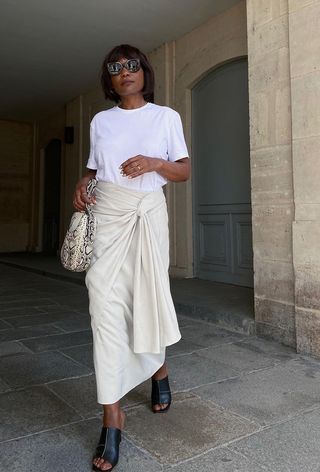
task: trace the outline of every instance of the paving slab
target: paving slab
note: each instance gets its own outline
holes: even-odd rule
[[[10,386],[16,388],[45,383],[57,380],[84,375],[88,375],[90,371],[87,367],[82,366],[61,354],[57,352],[52,351],[36,354],[22,354],[0,358],[0,378]]]
[[[10,390],[11,390],[11,387],[6,383],[2,380],[0,378],[0,394],[1,394]]]
[[[315,411],[305,414],[286,422],[275,425],[258,433],[253,435],[249,438],[238,441],[229,446],[230,449],[243,455],[249,459],[255,461],[262,466],[268,467],[274,472],[320,472],[320,409],[315,410]]]
[[[0,444],[0,470],[14,472],[55,472],[89,472],[91,468],[91,460],[100,435],[101,425],[101,419],[91,419],[39,434]],[[138,449],[123,437],[120,447],[120,458],[117,468],[117,472],[157,472],[163,469],[151,456]]]
[[[55,297],[56,302],[61,304],[65,304],[74,308],[80,309],[88,311],[89,302],[88,300],[88,296],[85,288],[81,288],[81,295],[79,294],[75,295],[77,296],[71,295],[60,295]]]
[[[57,394],[74,408],[83,418],[88,418],[102,413],[102,407],[97,402],[95,375],[93,374],[87,376],[78,378],[64,380],[51,383],[47,385],[49,389]]]
[[[303,411],[308,408],[320,405],[320,363],[311,360],[299,359],[279,364],[269,369],[263,370],[222,382],[209,385],[194,389],[193,392],[203,399],[209,400],[242,416],[257,422],[261,425],[267,425],[284,420]]]
[[[71,283],[67,283],[63,280],[57,280],[59,279],[54,280],[47,278],[42,278],[42,280],[50,280],[50,282],[42,286],[42,293],[47,294],[53,294],[59,297],[72,296],[76,299],[77,296],[86,296],[86,286],[79,286]],[[60,289],[63,285],[63,290]]]
[[[48,297],[44,296],[43,292],[39,292],[37,293],[33,291],[28,293],[24,290],[20,291],[18,288],[14,293],[1,295],[0,300],[0,306],[5,303],[18,302],[22,302],[33,301],[32,306],[34,303],[35,305],[38,300],[48,299]]]
[[[166,348],[166,356],[168,357],[175,356],[177,355],[190,353],[203,349],[203,346],[198,345],[187,339],[181,339],[180,341]]]
[[[61,321],[55,322],[54,321],[54,326],[59,327],[57,328],[61,329],[66,332],[71,332],[80,331],[91,330],[91,319],[89,315],[87,313],[86,315],[78,313],[78,316],[74,318],[65,319]]]
[[[69,305],[61,304],[53,304],[55,305],[50,305],[42,306],[41,309],[45,313],[60,313],[64,311],[67,312],[69,311],[73,313],[77,313],[78,312]]]
[[[213,406],[210,402],[206,402],[190,394],[179,393],[174,396],[172,407],[167,414],[153,414],[146,405],[141,405],[127,411],[126,433],[133,442],[150,453],[162,464],[171,465],[180,461],[185,460],[238,437],[245,436],[257,430],[258,426],[251,422],[229,413]]]
[[[205,349],[198,353],[203,358],[212,359],[213,363],[219,362],[231,367],[240,373],[253,371],[254,370],[273,366],[276,362],[276,360],[265,355],[265,354],[257,352],[253,352],[246,343],[237,343],[235,344],[225,344],[218,346]]]
[[[125,408],[133,407],[131,406],[135,405],[145,403],[150,406],[151,402],[151,380],[149,379],[142,383],[126,394],[121,400],[121,406]]]
[[[77,346],[85,344],[92,343],[92,333],[91,329],[86,331],[83,331],[68,333],[59,334],[47,336],[39,337],[32,339],[21,341],[23,344],[33,352],[40,352],[54,350],[70,346]]]
[[[0,310],[0,318],[3,319],[7,319],[12,317],[33,315],[34,314],[45,313],[47,309],[47,305],[40,308],[31,306],[32,307],[18,307],[12,308],[5,310]],[[57,305],[52,305],[56,308],[54,309],[57,309]]]
[[[0,434],[0,442],[6,440],[15,438],[48,429],[67,424],[73,421],[81,419],[81,416],[45,387],[40,386],[18,391],[13,391],[0,395],[0,411],[1,415]]]
[[[172,467],[164,468],[165,472],[263,472],[270,471],[270,469],[262,468],[252,460],[246,458],[239,454],[232,451],[230,451],[226,446],[204,454],[193,459],[186,461],[179,465]]]
[[[30,351],[27,347],[23,346],[20,342],[16,341],[10,341],[6,342],[1,342],[0,345],[0,357],[8,356],[21,353],[30,352]]]
[[[70,358],[83,365],[87,367],[92,371],[94,369],[93,358],[93,349],[92,344],[86,344],[88,345],[78,346],[72,347],[64,349],[60,349],[59,351],[64,354],[69,358]]]
[[[0,321],[0,330],[3,330],[8,329],[12,327],[8,322],[2,319]]]
[[[3,302],[2,304],[0,300],[0,312],[1,312],[15,308],[23,309],[25,307],[40,307],[42,306],[55,304],[55,300],[48,298],[41,298],[35,297],[34,299],[22,300],[17,300],[9,302]]]
[[[260,338],[256,336],[251,336],[240,341],[241,343],[246,345],[246,349],[251,350],[253,353],[262,354],[279,361],[284,361],[298,358],[299,356],[296,351],[292,348],[278,343],[273,341]]]
[[[178,322],[180,328],[187,326],[194,326],[194,327],[200,322],[195,320],[190,317],[184,316],[186,315],[181,315],[181,313],[177,312],[177,316]]]
[[[238,341],[244,338],[245,336],[241,334],[231,332],[224,329],[218,327],[212,324],[199,321],[196,326],[192,325],[188,325],[180,328],[182,339],[188,340],[194,343],[203,347],[207,347],[219,345],[227,342],[231,342]]]
[[[90,307],[74,307],[75,312],[79,314],[84,315],[88,317],[90,317],[89,308]]]
[[[8,279],[7,275],[6,277],[6,283],[4,284],[0,284],[0,294],[1,298],[4,296],[16,296],[17,292],[17,288],[15,287],[9,288],[8,283],[7,285]],[[20,286],[19,290],[19,294],[36,295],[40,294],[35,289],[29,288],[21,288]]]
[[[220,381],[238,376],[240,374],[236,370],[225,364],[217,362],[213,362],[211,358],[206,358],[201,355],[202,351],[174,357],[169,357],[167,359],[169,371],[170,384],[173,391],[177,391],[186,390],[210,383]]]
[[[45,324],[49,324],[62,322],[66,320],[69,321],[79,322],[79,325],[82,321],[82,316],[72,311],[59,310],[54,312],[48,313],[35,314],[27,316],[23,316],[11,317],[7,318],[5,317],[1,318],[8,323],[10,323],[9,327],[14,327],[16,328],[37,326]]]
[[[43,325],[39,326],[35,326],[31,327],[14,329],[14,328],[9,329],[0,331],[0,342],[22,340],[30,338],[34,338],[48,335],[53,334],[61,333],[60,329],[52,325]]]

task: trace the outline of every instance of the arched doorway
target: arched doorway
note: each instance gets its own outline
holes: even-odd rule
[[[252,243],[249,132],[248,67],[246,58],[227,63],[212,71],[192,89],[192,122],[194,202],[194,260],[195,276],[204,279],[249,287],[253,287],[253,258]]]

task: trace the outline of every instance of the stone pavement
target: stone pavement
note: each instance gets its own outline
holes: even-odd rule
[[[254,311],[254,294],[252,288],[237,286],[192,278],[188,279],[179,279],[175,278],[171,280],[171,289],[176,308],[182,314],[218,324],[223,327],[247,334],[255,334]],[[84,273],[77,273],[69,271],[63,268],[60,261],[59,255],[45,255],[41,253],[2,253],[0,256],[0,262],[13,267],[19,268],[60,280],[70,281],[80,285],[84,285]]]
[[[167,350],[171,384],[174,395],[173,405],[168,413],[163,415],[153,415],[149,408],[150,382],[146,382],[132,391],[122,401],[127,417],[117,471],[144,472],[206,472],[320,472],[320,362],[297,354],[289,348],[251,336],[229,331],[210,323],[178,315],[183,339]],[[95,383],[92,363],[90,322],[88,313],[86,290],[83,286],[53,279],[0,264],[0,471],[20,472],[82,472],[91,470],[90,462],[100,431],[101,413],[95,397]]]

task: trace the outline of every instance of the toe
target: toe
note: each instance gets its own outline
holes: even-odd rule
[[[99,458],[96,465],[97,465],[98,468],[102,468],[100,467],[102,466],[104,462],[102,458]]]
[[[169,405],[167,404],[157,404],[153,406],[153,410],[155,411],[159,411],[164,409]]]
[[[93,463],[94,466],[99,470],[100,470],[101,458],[95,458],[92,463]]]
[[[106,471],[112,468],[112,465],[109,463],[105,461],[104,460],[100,467],[101,470],[105,470]]]

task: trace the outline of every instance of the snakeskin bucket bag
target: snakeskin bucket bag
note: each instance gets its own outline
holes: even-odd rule
[[[96,230],[96,220],[90,205],[86,205],[86,210],[82,212],[77,211],[72,215],[69,227],[62,245],[60,254],[61,262],[64,268],[76,272],[80,272],[84,271],[89,267],[93,249],[93,243]],[[91,179],[87,186],[87,193],[90,198],[91,197],[96,186],[96,179]]]

